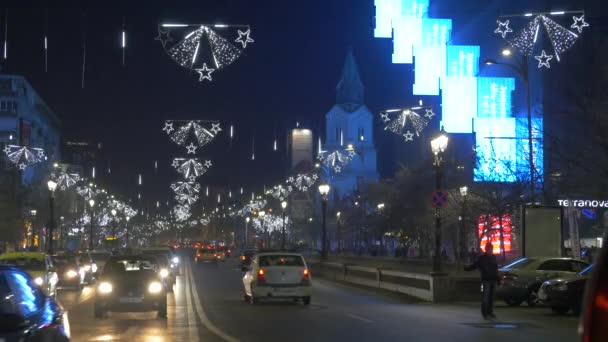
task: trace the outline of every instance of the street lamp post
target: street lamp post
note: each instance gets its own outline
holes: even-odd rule
[[[268,248],[268,238],[265,225],[264,223],[265,211],[264,212],[263,210],[258,212],[258,215],[260,219],[261,223],[261,227],[263,231],[264,237],[264,248]]]
[[[282,226],[282,234],[281,249],[284,250],[285,250],[286,235],[286,223],[285,210],[287,206],[287,202],[285,201],[284,200],[281,204],[282,210],[282,221],[283,219]]]
[[[326,235],[327,237],[326,226],[326,218],[328,198],[328,194],[330,190],[330,186],[326,183],[322,183],[318,188],[321,196],[322,210],[322,241],[321,260],[327,260],[327,240]]]
[[[245,225],[245,237],[244,241],[245,247],[246,249],[248,246],[248,225],[250,221],[250,217],[246,217],[245,220],[246,224]]]
[[[89,250],[93,250],[94,248],[94,240],[93,242],[94,236],[93,232],[94,212],[94,208],[95,202],[92,198],[88,201],[90,208],[90,223],[89,242]]]
[[[440,191],[442,187],[443,159],[443,154],[447,147],[448,143],[448,136],[442,130],[438,136],[431,141],[431,148],[434,155],[434,160],[433,164],[435,168],[436,178],[436,182],[435,187],[436,191]],[[435,241],[433,263],[433,272],[438,274],[441,270],[441,246],[442,242],[441,233],[441,209],[436,207],[435,216]]]
[[[465,219],[466,211],[466,201],[468,193],[468,186],[464,186],[460,188],[460,193],[462,197],[462,205],[460,219],[460,224],[458,227],[457,234],[456,238],[457,238],[457,255],[456,260],[460,262],[461,258],[463,249],[462,248],[462,241],[461,236],[466,230],[466,223]],[[466,233],[465,236],[466,238]]]
[[[49,229],[49,238],[48,253],[53,255],[53,235],[55,226],[54,213],[54,203],[55,191],[57,187],[57,183],[50,179],[47,183],[48,188],[50,192],[49,203],[50,208]]]
[[[30,251],[32,251],[34,247],[35,241],[35,221],[37,213],[37,210],[33,209],[29,211],[31,213],[32,219],[30,231],[31,235],[30,247]]]
[[[126,241],[125,245],[128,249],[129,245],[129,226],[128,226],[130,218],[129,216],[126,216],[125,233],[125,237]]]
[[[490,59],[485,61],[485,65],[503,65],[515,71],[523,80],[525,87],[526,106],[528,135],[528,154],[530,185],[530,202],[534,204],[535,202],[535,185],[534,164],[533,143],[532,120],[531,105],[530,84],[529,75],[528,56],[523,55],[519,64],[514,64],[502,62],[498,62],[495,60]],[[509,57],[512,55],[511,50],[505,48],[502,52],[503,57]]]
[[[115,241],[116,237],[115,233],[116,227],[116,218],[117,212],[114,208],[113,210],[112,208],[111,213],[113,217],[112,222],[112,232],[111,230],[112,237],[112,241]]]

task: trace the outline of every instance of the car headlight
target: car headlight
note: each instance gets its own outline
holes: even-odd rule
[[[166,278],[169,274],[168,270],[164,268],[160,270],[160,275],[162,278]]]
[[[172,259],[172,261],[174,264],[178,264],[179,262],[179,258],[176,256],[175,255]]]
[[[153,294],[157,294],[161,292],[163,288],[161,283],[157,281],[154,281],[150,283],[148,287],[148,291]]]
[[[71,269],[66,272],[66,276],[69,278],[73,278],[77,276],[78,276],[78,272],[77,272],[74,270]]]
[[[567,291],[568,289],[568,285],[565,283],[559,283],[561,284],[557,284],[554,288],[555,291]]]
[[[91,270],[92,266],[90,265],[86,265],[82,268],[87,272],[89,272]]]
[[[41,277],[36,277],[34,280],[35,284],[39,286],[42,286],[44,282],[43,278]]]
[[[103,294],[107,294],[112,292],[113,288],[111,283],[107,282],[101,282],[98,287],[98,289],[99,293]]]
[[[91,268],[93,272],[93,273],[97,272],[98,269],[96,264],[94,262],[91,266]]]

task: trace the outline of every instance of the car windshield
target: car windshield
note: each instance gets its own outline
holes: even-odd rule
[[[91,253],[91,258],[96,262],[104,262],[108,260],[111,256],[111,254],[107,253]]]
[[[197,253],[206,254],[211,254],[215,253],[215,250],[209,249],[199,249]]]
[[[526,268],[529,265],[536,261],[536,259],[530,258],[523,258],[514,262],[503,267],[503,269],[508,270],[513,270]]]
[[[116,259],[112,259],[107,262],[104,268],[104,273],[114,274],[121,273],[127,273],[147,271],[155,271],[157,266],[157,261],[152,259],[146,258],[120,258]]]
[[[52,256],[53,264],[54,262],[57,266],[68,265],[72,265],[77,264],[77,260],[76,256],[60,255],[54,255],[56,256]]]
[[[35,258],[21,257],[16,258],[11,258],[1,259],[0,263],[5,264],[10,264],[18,266],[26,270],[35,271],[43,271],[46,269],[44,259]]]
[[[304,262],[301,256],[293,255],[264,255],[259,257],[259,263],[261,267],[284,266],[288,267],[293,266],[304,267]]]

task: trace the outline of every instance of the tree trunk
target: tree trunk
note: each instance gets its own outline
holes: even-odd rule
[[[504,245],[504,240],[503,221],[503,215],[502,212],[499,216],[499,224],[500,242],[500,246],[502,257],[503,264],[505,263],[506,257]]]

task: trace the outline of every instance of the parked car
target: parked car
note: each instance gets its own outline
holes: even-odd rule
[[[84,272],[84,282],[87,284],[92,284],[95,279],[95,274],[97,274],[97,270],[98,266],[94,260],[90,252],[85,251],[80,253],[79,251],[78,256],[81,267]]]
[[[148,255],[120,255],[109,258],[101,274],[97,286],[94,307],[94,314],[96,318],[102,318],[108,311],[125,311],[129,312],[138,311],[157,311],[159,318],[167,318],[167,292],[160,275],[157,271],[158,265],[155,257]]]
[[[37,285],[34,279],[26,272],[18,267],[5,265],[0,265],[0,341],[34,341],[67,342],[70,338],[70,332],[68,315],[59,304]]]
[[[54,298],[56,297],[57,289],[58,277],[51,258],[47,254],[39,252],[10,252],[0,255],[0,264],[8,264],[17,266],[26,271],[34,280],[35,284],[45,290],[47,294]]]
[[[82,290],[84,284],[85,272],[76,255],[72,254],[61,253],[53,255],[52,259],[55,266],[58,278],[57,288],[71,288],[79,291]]]
[[[500,269],[499,270],[501,281],[496,291],[496,297],[503,300],[509,305],[516,306],[526,301],[529,306],[535,306],[538,302],[538,291],[541,285],[545,281],[561,277],[568,277],[576,275],[589,265],[588,263],[571,258],[531,257],[520,259]]]
[[[249,267],[243,278],[244,292],[244,299],[254,304],[258,303],[260,299],[283,299],[302,300],[304,305],[309,305],[311,300],[312,286],[311,274],[307,265],[302,255],[295,253],[285,253],[278,252],[274,253],[260,253],[255,255],[252,259]]]
[[[594,265],[590,265],[575,276],[569,277],[558,278],[544,282],[539,289],[538,296],[540,302],[550,307],[553,312],[562,314],[572,310],[575,315],[580,314],[583,297],[586,284]]]

